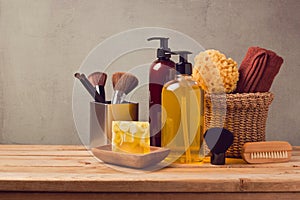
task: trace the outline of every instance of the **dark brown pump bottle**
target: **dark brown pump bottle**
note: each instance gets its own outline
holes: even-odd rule
[[[149,41],[156,40],[160,40],[160,48],[157,49],[157,59],[152,64],[150,68],[149,79],[149,90],[150,94],[149,111],[150,133],[150,146],[156,146],[161,147],[161,126],[162,128],[161,119],[161,95],[162,89],[165,83],[175,78],[176,71],[175,70],[175,63],[170,59],[172,54],[170,49],[168,46],[168,38],[162,37],[152,37],[147,39]]]

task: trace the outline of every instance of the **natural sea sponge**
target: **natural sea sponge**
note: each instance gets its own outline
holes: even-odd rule
[[[209,93],[228,93],[233,92],[236,88],[237,82],[239,78],[239,75],[236,61],[231,58],[227,59],[225,55],[216,50],[210,49],[212,50],[207,50],[198,54],[195,58],[195,62],[192,75],[194,79],[198,84],[202,88]]]

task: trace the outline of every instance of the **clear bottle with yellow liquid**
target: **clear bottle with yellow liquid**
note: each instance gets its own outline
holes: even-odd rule
[[[170,149],[171,151],[168,157],[166,158],[168,162],[185,163],[191,163],[203,161],[204,156],[202,152],[202,148],[204,123],[204,95],[203,91],[191,77],[192,71],[192,64],[187,61],[187,55],[192,53],[187,51],[179,51],[177,52],[173,52],[180,56],[180,61],[176,65],[176,69],[178,73],[176,79],[168,82],[164,86],[162,92],[162,129],[161,142],[162,146]]]

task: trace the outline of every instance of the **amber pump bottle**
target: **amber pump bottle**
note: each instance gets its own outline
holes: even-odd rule
[[[150,68],[149,79],[149,90],[150,94],[149,107],[150,137],[150,142],[151,146],[161,146],[161,94],[163,86],[165,83],[175,78],[175,63],[171,59],[171,51],[168,45],[168,38],[162,37],[153,37],[148,39],[148,41],[156,40],[160,40],[160,48],[157,49],[157,59],[152,64]]]
[[[198,162],[203,160],[204,156],[200,150],[203,141],[204,111],[203,113],[204,103],[203,92],[194,80],[193,82],[191,75],[192,73],[192,64],[187,61],[187,56],[192,52],[184,51],[180,51],[174,52],[180,56],[180,61],[176,65],[177,75],[175,79],[166,83],[163,88],[162,93],[162,109],[165,109],[162,113],[162,121],[163,127],[161,137],[162,146],[170,148],[171,152],[168,157],[169,162],[186,163]]]

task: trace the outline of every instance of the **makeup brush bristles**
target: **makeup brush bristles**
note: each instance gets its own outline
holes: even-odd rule
[[[126,95],[134,89],[138,84],[138,78],[132,74],[128,73],[124,73],[126,74],[123,74],[116,84],[114,88],[115,91],[123,91]]]
[[[74,76],[78,79],[79,79],[82,84],[85,88],[95,100],[95,101],[100,102],[105,102],[105,98],[104,98],[101,96],[99,94],[96,90],[95,88],[86,77],[85,74],[75,73]]]
[[[94,72],[88,76],[88,78],[91,84],[95,87],[97,91],[104,100],[105,102],[105,88],[104,88],[107,78],[107,74],[103,72]]]
[[[114,90],[117,83],[120,79],[125,73],[126,72],[116,72],[112,75],[112,80],[113,88]]]
[[[102,72],[94,72],[88,76],[88,78],[91,83],[94,87],[98,85],[104,86],[106,82],[107,78],[107,74]]]

